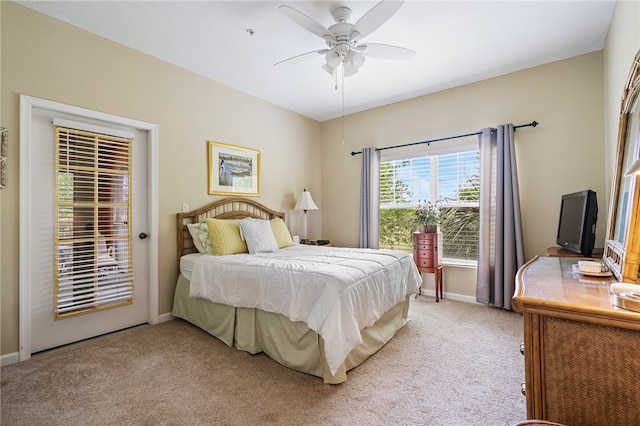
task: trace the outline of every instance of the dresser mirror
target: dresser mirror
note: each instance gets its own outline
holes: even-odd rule
[[[618,143],[607,231],[603,259],[618,281],[630,283],[638,283],[638,276],[640,257],[640,179],[639,175],[627,175],[627,170],[640,156],[640,50],[635,57],[626,83],[623,91],[618,132]]]

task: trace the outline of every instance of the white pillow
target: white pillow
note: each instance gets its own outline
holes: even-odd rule
[[[258,219],[254,219],[250,220],[246,220],[238,221],[241,231],[248,248],[250,254],[278,251],[278,246],[269,221]]]
[[[195,246],[199,253],[204,253],[213,254],[213,248],[211,240],[207,223],[196,223],[192,224],[187,224],[188,229],[193,239],[194,246]]]

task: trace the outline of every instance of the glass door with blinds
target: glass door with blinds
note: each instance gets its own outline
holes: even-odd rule
[[[30,128],[31,142],[25,155],[29,160],[25,170],[29,172],[25,184],[29,208],[22,221],[29,232],[22,232],[24,253],[20,257],[30,260],[23,265],[26,278],[20,289],[27,294],[29,327],[20,337],[26,344],[20,355],[22,360],[34,353],[148,322],[149,304],[149,217],[149,169],[150,133],[142,128],[124,124],[111,117],[96,118],[100,113],[89,112],[86,116],[34,107]]]
[[[20,359],[25,360],[35,353],[149,322],[150,312],[156,310],[156,280],[149,281],[155,270],[155,227],[150,203],[155,193],[152,172],[154,167],[155,125],[127,118],[34,98],[21,97],[21,121],[28,130],[21,139],[21,201],[20,236]]]
[[[55,127],[56,153],[56,187],[54,249],[56,271],[54,279],[54,311],[56,320],[132,303],[133,286],[131,214],[132,140],[62,127]]]

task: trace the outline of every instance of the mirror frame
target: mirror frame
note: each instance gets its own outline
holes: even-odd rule
[[[627,167],[640,157],[640,128],[631,129],[631,123],[640,123],[640,49],[635,57],[626,83],[622,95],[618,132],[618,137],[616,159],[609,210],[607,231],[603,256],[603,260],[613,273],[619,282],[638,283],[638,276],[640,257],[640,184],[638,175],[626,176]],[[622,238],[616,238],[616,225],[619,225]],[[625,196],[621,196],[621,189],[628,189]]]

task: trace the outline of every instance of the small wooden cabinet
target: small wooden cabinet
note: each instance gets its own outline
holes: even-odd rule
[[[413,255],[414,261],[420,272],[434,273],[435,291],[435,298],[437,303],[443,295],[442,260],[441,233],[429,233],[413,232]],[[421,287],[419,293],[421,295]]]
[[[612,278],[584,277],[573,273],[572,266],[580,259],[556,257],[535,258],[522,267],[516,277],[516,286],[513,302],[514,310],[524,315],[525,392],[528,418],[552,421],[569,425],[640,425],[640,387],[637,382],[640,375],[640,314],[618,308],[612,304],[609,289]]]

